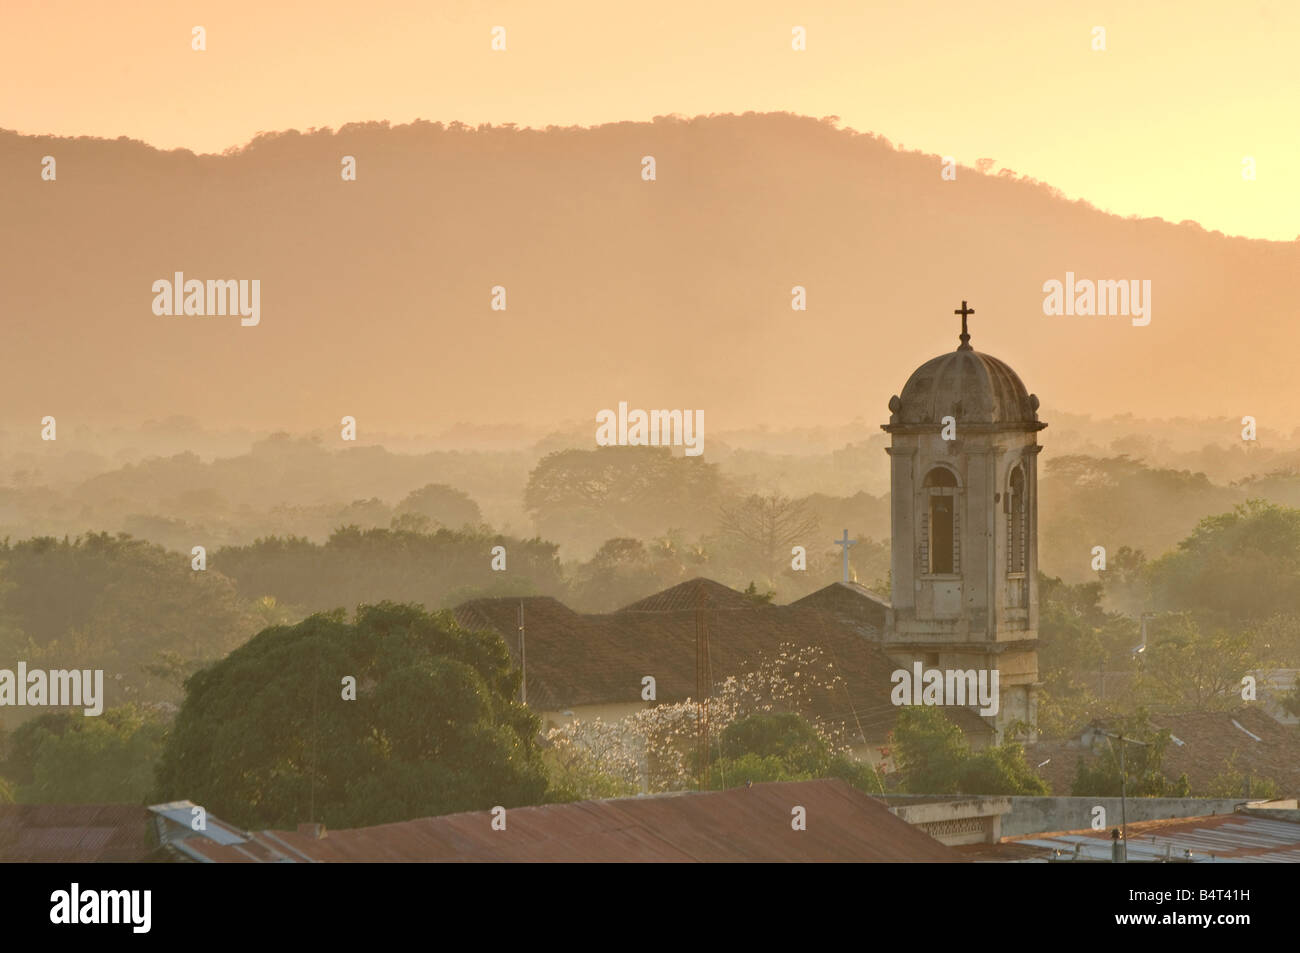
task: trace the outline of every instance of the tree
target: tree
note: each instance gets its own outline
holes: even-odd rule
[[[824,765],[815,776],[839,776],[865,790],[881,790],[880,782],[872,768],[854,762],[850,754],[848,725],[819,718],[813,713],[844,691],[843,681],[819,646],[798,647],[785,643],[772,654],[762,653],[740,673],[726,677],[710,700],[710,763],[724,758],[718,770],[730,783],[748,771],[748,780],[802,777],[811,762]],[[614,723],[577,719],[548,732],[547,740],[563,758],[612,778],[612,783],[633,782],[652,793],[700,787],[698,752],[698,703],[689,701],[646,707]],[[797,746],[811,743],[804,726],[811,726],[825,751],[811,760],[789,757]],[[728,727],[751,718],[733,737],[739,752],[725,740]],[[590,756],[590,763],[577,758],[572,749],[584,749]]]
[[[550,780],[550,799],[554,801],[569,801],[616,797],[634,794],[639,790],[640,769],[636,757],[630,753],[624,725],[596,718],[578,723],[573,731],[551,731],[542,753]]]
[[[1047,462],[1040,484],[1040,562],[1043,567],[1062,572],[1078,581],[1090,576],[1088,554],[1097,543],[1114,540],[1148,552],[1162,552],[1175,544],[1192,521],[1201,516],[1223,511],[1241,499],[1241,491],[1213,484],[1205,473],[1156,468],[1124,456],[1101,458],[1083,455],[1054,455]],[[1108,551],[1108,565],[1115,554]],[[1131,612],[1128,605],[1116,605]]]
[[[829,760],[829,749],[812,724],[797,714],[786,712],[772,712],[749,715],[728,725],[721,734],[717,751],[712,758],[715,764],[748,755],[774,758],[792,775],[814,776],[825,769]]]
[[[1227,513],[1202,519],[1194,532],[1179,543],[1177,549],[1151,564],[1152,589],[1158,605],[1175,610],[1192,610],[1215,617],[1222,623],[1261,619],[1280,613],[1295,613],[1300,603],[1300,510],[1259,500],[1251,500]]]
[[[525,540],[479,531],[439,530],[429,533],[379,528],[364,530],[352,525],[337,528],[323,546],[297,537],[267,537],[247,546],[221,548],[211,558],[209,564],[234,579],[248,598],[271,596],[279,603],[312,611],[326,611],[339,606],[387,600],[422,604],[431,608],[453,606],[472,597],[491,595],[522,595],[561,591],[563,584],[556,545],[537,539]],[[493,572],[490,553],[497,544],[506,548],[508,572]]]
[[[0,658],[23,658],[31,668],[103,669],[108,674],[106,705],[113,707],[125,701],[172,701],[179,698],[178,688],[149,670],[163,653],[171,653],[187,664],[202,664],[220,657],[257,632],[258,618],[250,605],[240,596],[234,581],[210,566],[206,572],[191,569],[191,557],[121,534],[97,533],[74,539],[38,538],[0,546],[12,586],[0,594]]]
[[[901,709],[892,736],[892,747],[901,783],[907,792],[924,794],[1043,795],[1048,793],[1045,782],[1033,774],[1025,760],[1022,746],[1014,741],[973,752],[958,726],[939,708],[910,706]]]
[[[652,541],[649,546],[638,539],[616,538],[605,541],[589,561],[571,568],[568,604],[581,611],[607,612],[638,600],[651,591],[662,589],[699,574],[707,560],[707,554],[697,548],[683,546],[673,535]]]
[[[1108,737],[1093,760],[1080,759],[1072,787],[1073,796],[1119,797],[1122,793],[1136,797],[1186,797],[1191,794],[1186,774],[1172,782],[1161,770],[1162,759],[1170,739],[1170,731],[1151,726],[1146,708],[1140,708],[1132,715],[1112,722],[1111,733],[1122,736],[1126,741]],[[1120,744],[1124,746],[1123,756],[1125,785],[1121,787]]]
[[[732,787],[748,782],[803,780],[832,777],[839,778],[868,793],[883,794],[884,788],[879,774],[869,766],[854,760],[846,750],[836,750],[833,744],[815,724],[802,716],[787,712],[768,712],[749,715],[730,724],[722,733],[712,754],[710,781],[714,789]]]
[[[899,711],[891,746],[900,781],[907,792],[941,794],[958,793],[960,770],[969,755],[969,747],[958,726],[936,708],[904,707]]]
[[[405,515],[423,516],[436,525],[450,529],[477,528],[482,522],[482,515],[478,504],[467,494],[453,487],[443,484],[428,484],[407,495],[395,509],[395,517],[399,518]]]
[[[431,615],[417,606],[383,603],[359,607],[351,623],[341,610],[311,616],[295,626],[267,629],[218,663],[193,675],[158,770],[158,800],[187,798],[244,827],[292,827],[307,818],[345,827],[371,825],[423,816],[540,802],[546,794],[545,770],[535,740],[540,720],[516,700],[520,680],[498,635],[461,629],[446,611]],[[344,699],[343,678],[355,678],[355,700]]]
[[[612,446],[589,450],[568,449],[547,454],[530,474],[523,499],[540,535],[589,552],[604,541],[614,537],[653,538],[671,529],[684,529],[697,536],[711,529],[723,486],[717,467],[696,456],[673,456],[669,447]]]
[[[1167,613],[1155,619],[1148,625],[1148,647],[1145,653],[1139,683],[1144,695],[1155,702],[1175,710],[1225,710],[1239,706],[1242,677],[1259,663],[1250,632],[1219,631],[1204,633],[1191,613]]]
[[[808,545],[817,530],[818,520],[802,501],[796,501],[776,493],[765,495],[752,494],[738,503],[721,507],[719,524],[721,537],[752,558],[771,579],[778,574],[789,559],[792,546],[796,544]]]
[[[1098,582],[1071,584],[1039,573],[1039,664],[1044,687],[1039,697],[1038,724],[1044,738],[1070,737],[1090,721],[1110,714],[1117,702],[1126,702],[1126,696],[1117,699],[1113,690],[1103,699],[1107,672],[1129,672],[1133,667],[1131,651],[1139,642],[1138,628],[1134,619],[1102,609],[1103,585]]]
[[[960,784],[960,792],[981,795],[1009,794],[1042,796],[1049,794],[1046,782],[1033,773],[1025,757],[1023,746],[1018,742],[1007,742],[1000,745],[990,746],[972,753],[965,763]]]
[[[1039,668],[1042,685],[1037,694],[1037,729],[1042,739],[1061,739],[1073,736],[1087,724],[1097,719],[1112,716],[1116,713],[1114,702],[1104,702],[1089,688],[1081,674],[1070,670]]]
[[[78,712],[51,712],[30,720],[15,730],[9,741],[7,757],[0,769],[11,784],[14,798],[21,803],[141,803],[152,789],[155,765],[162,749],[166,720],[156,711],[131,703],[90,718]]]
[[[1242,771],[1237,764],[1237,751],[1232,754],[1225,762],[1223,768],[1210,782],[1202,797],[1230,799],[1245,797],[1254,800],[1271,800],[1281,796],[1280,786],[1270,778],[1255,776],[1246,771]]]
[[[1107,557],[1107,569],[1097,572],[1103,585],[1107,604],[1111,607],[1131,616],[1139,616],[1150,607],[1148,565],[1145,552],[1123,544]]]

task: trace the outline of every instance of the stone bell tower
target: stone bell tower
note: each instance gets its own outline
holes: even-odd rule
[[[883,647],[897,663],[910,669],[918,661],[927,669],[999,671],[998,714],[985,717],[1001,742],[1013,725],[1036,725],[1037,641],[1037,433],[1047,425],[1037,419],[1038,397],[1028,393],[1017,374],[1002,361],[972,349],[966,319],[973,311],[962,301],[960,347],[922,364],[890,402],[891,420],[881,428],[891,435],[892,544],[891,595]]]

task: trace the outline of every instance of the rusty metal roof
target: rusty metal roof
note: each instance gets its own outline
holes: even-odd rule
[[[271,862],[855,862],[959,862],[965,858],[891,813],[884,804],[835,779],[766,783],[724,791],[652,796],[516,808],[506,812],[506,830],[493,830],[490,811],[471,812],[348,830],[327,831],[320,839],[307,832],[271,831],[250,834],[245,845],[221,845],[190,837],[185,843],[212,862],[247,862],[249,852],[266,851]],[[792,809],[799,805],[806,810],[806,830],[792,830]]]
[[[152,850],[147,838],[148,814],[143,806],[111,804],[55,805],[0,805],[0,862],[134,862],[144,860]]]

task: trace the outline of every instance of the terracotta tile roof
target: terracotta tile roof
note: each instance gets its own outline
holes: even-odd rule
[[[791,606],[821,609],[843,617],[872,630],[871,634],[878,635],[884,633],[886,622],[886,612],[890,607],[889,600],[857,583],[846,583],[841,581],[822,588],[794,602]]]
[[[1277,782],[1288,795],[1300,794],[1300,732],[1294,727],[1280,724],[1259,708],[1251,706],[1228,712],[1210,712],[1152,716],[1155,726],[1168,729],[1181,744],[1171,742],[1165,753],[1165,763],[1174,778],[1185,771],[1194,789],[1206,785],[1225,769],[1225,762],[1235,754],[1235,769],[1243,772],[1249,769],[1252,777],[1267,777]]]
[[[138,805],[0,805],[0,862],[135,862],[143,860],[152,852],[147,838],[148,818],[146,809]]]
[[[1040,741],[1026,747],[1026,760],[1036,775],[1047,783],[1051,796],[1069,796],[1072,792],[1072,784],[1077,771],[1077,761],[1082,756],[1088,757],[1086,751],[1075,742],[1051,741]]]
[[[676,611],[700,608],[729,609],[752,609],[759,605],[740,592],[724,585],[703,577],[697,577],[651,595],[617,611],[624,612],[648,611],[653,612]]]
[[[655,676],[658,702],[679,702],[695,695],[696,611],[625,611],[604,615],[580,615],[552,599],[476,599],[455,609],[456,620],[467,627],[492,629],[501,634],[518,665],[518,607],[524,602],[529,705],[538,711],[561,711],[584,705],[641,702],[642,676]],[[873,744],[886,738],[901,710],[891,703],[893,660],[838,616],[797,605],[706,611],[714,684],[720,684],[727,676],[740,674],[764,653],[774,653],[783,643],[822,647],[844,681],[844,689],[817,700],[814,712],[822,718],[846,724],[855,743]],[[945,711],[968,735],[989,735],[988,725],[973,710],[952,708]]]
[[[277,849],[285,860],[329,862],[958,862],[960,855],[894,815],[884,805],[836,779],[801,782],[762,783],[725,791],[652,796],[517,808],[507,811],[505,831],[492,830],[490,811],[472,812],[348,830],[329,830],[320,839],[304,832],[266,831],[251,836],[262,846]],[[806,808],[807,830],[796,831],[791,828],[792,808],[797,805]],[[211,858],[222,862],[233,859],[225,847]]]
[[[1194,796],[1204,794],[1215,777],[1227,770],[1227,761],[1235,755],[1235,767],[1238,772],[1249,770],[1252,777],[1273,779],[1287,796],[1300,795],[1300,732],[1295,727],[1280,724],[1259,708],[1247,706],[1233,711],[1151,715],[1151,725],[1160,728],[1167,728],[1175,739],[1166,746],[1161,771],[1173,781],[1186,772]],[[1053,794],[1069,795],[1080,755],[1090,760],[1091,755],[1076,743],[1037,743],[1028,754],[1032,765],[1050,757],[1053,762],[1037,773],[1051,784]]]

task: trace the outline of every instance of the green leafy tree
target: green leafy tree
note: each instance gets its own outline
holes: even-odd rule
[[[158,712],[135,704],[126,704],[90,718],[79,712],[51,712],[26,722],[12,733],[2,771],[11,784],[13,797],[21,803],[141,803],[152,789],[155,765],[161,752],[167,722]]]
[[[1107,737],[1096,757],[1091,760],[1080,758],[1072,788],[1073,796],[1096,796],[1117,797],[1121,796],[1120,745],[1124,746],[1123,757],[1125,784],[1124,793],[1136,797],[1186,797],[1190,795],[1190,786],[1185,773],[1174,782],[1162,772],[1162,760],[1170,738],[1170,731],[1151,726],[1146,708],[1139,708],[1133,715],[1117,719],[1109,730],[1112,734],[1124,736],[1125,742]]]
[[[1210,781],[1203,797],[1231,799],[1245,797],[1255,800],[1275,799],[1281,796],[1281,787],[1272,778],[1256,776],[1240,769],[1237,763],[1237,752],[1234,751],[1224,764],[1223,769]]]
[[[758,713],[734,721],[724,730],[711,754],[710,783],[713,788],[733,787],[748,782],[782,781],[837,777],[869,793],[884,793],[878,775],[868,766],[854,761],[844,753],[835,753],[826,739],[811,722],[795,713]]]
[[[179,688],[153,670],[161,655],[169,653],[186,665],[198,665],[219,658],[257,632],[258,618],[249,603],[239,595],[235,582],[211,567],[205,572],[192,571],[190,557],[128,536],[102,533],[71,539],[38,538],[0,545],[8,585],[0,595],[0,658],[23,659],[33,668],[104,669],[108,708],[129,701],[177,701]]]
[[[1047,795],[1048,789],[1045,781],[1034,774],[1026,759],[1023,747],[1019,742],[1012,741],[982,749],[971,753],[963,767],[960,785],[962,793],[985,795],[1006,794],[1033,795]]]
[[[1152,589],[1158,605],[1175,610],[1191,610],[1218,618],[1223,623],[1261,619],[1280,613],[1294,614],[1300,603],[1300,510],[1260,500],[1251,500],[1228,513],[1204,518],[1191,535],[1179,543],[1176,551],[1166,554],[1151,565]]]
[[[1223,631],[1203,632],[1191,613],[1167,613],[1151,621],[1148,627],[1148,647],[1144,655],[1139,683],[1143,696],[1167,708],[1179,710],[1226,710],[1240,705],[1242,677],[1259,663],[1252,633]]]
[[[1039,573],[1039,666],[1044,685],[1038,708],[1039,729],[1045,738],[1069,737],[1091,721],[1109,715],[1117,705],[1128,699],[1113,692],[1101,698],[1107,675],[1121,673],[1126,675],[1135,668],[1130,651],[1141,641],[1135,620],[1103,608],[1103,583],[1096,582],[1073,584]]]
[[[359,607],[352,623],[341,610],[314,615],[295,626],[267,629],[220,662],[193,675],[158,771],[158,799],[187,798],[244,827],[290,827],[313,817],[336,827],[364,826],[424,816],[541,802],[546,794],[546,773],[535,740],[540,720],[516,700],[520,678],[497,634],[464,630],[445,612],[432,615],[415,606],[386,603]],[[356,678],[356,700],[344,700],[343,678]]]
[[[902,785],[907,792],[928,794],[1041,795],[1048,793],[1045,782],[1033,774],[1025,760],[1022,746],[1014,741],[973,752],[958,726],[938,708],[911,706],[901,709],[893,734],[892,749]]]

